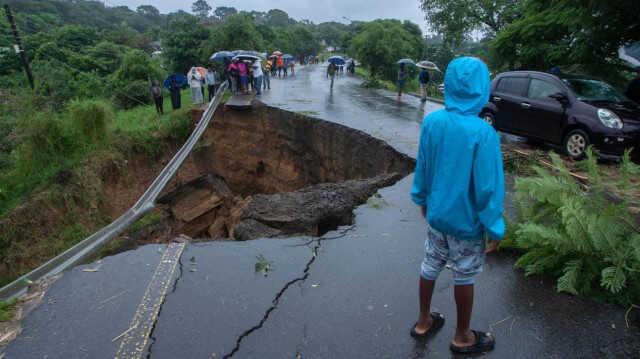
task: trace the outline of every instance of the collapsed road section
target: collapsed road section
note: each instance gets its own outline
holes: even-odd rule
[[[159,220],[133,236],[138,243],[163,243],[181,234],[200,240],[221,239],[245,240],[296,235],[319,236],[342,225],[351,224],[354,207],[367,201],[379,188],[390,186],[413,170],[414,160],[396,151],[389,145],[362,132],[341,125],[258,104],[248,110],[240,111],[225,109],[220,111],[191,156],[197,170],[192,179],[159,198]]]

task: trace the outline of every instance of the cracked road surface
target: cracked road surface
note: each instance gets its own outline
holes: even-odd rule
[[[164,298],[145,349],[131,357],[173,358],[452,358],[447,346],[455,325],[451,275],[445,270],[437,284],[432,306],[447,317],[444,329],[426,344],[415,342],[408,333],[416,318],[419,269],[426,232],[423,220],[408,196],[412,175],[381,191],[383,205],[362,205],[355,210],[355,225],[328,233],[321,239],[307,237],[231,242],[222,241],[187,245],[181,256],[181,268],[177,268],[169,281],[175,287]],[[626,329],[624,309],[556,293],[550,280],[542,277],[524,278],[521,271],[513,269],[514,258],[506,253],[488,256],[486,267],[477,282],[473,327],[495,332],[498,346],[487,358],[640,358],[640,332],[636,326]],[[148,245],[70,270],[50,288],[43,302],[23,323],[23,333],[5,351],[5,358],[114,358],[121,344],[119,336],[128,329],[168,246]],[[294,78],[272,81],[273,89],[262,97],[265,102],[351,126],[386,140],[400,151],[414,155],[420,121],[426,111],[438,108],[437,104],[420,104],[410,98],[399,104],[385,93],[360,89],[355,78],[341,77],[330,96],[321,66],[298,69]],[[270,269],[265,276],[254,269],[259,256],[265,257]]]

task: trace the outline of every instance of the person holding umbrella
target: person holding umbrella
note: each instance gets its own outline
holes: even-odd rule
[[[332,62],[330,62],[327,68],[327,77],[331,79],[330,88],[331,89],[333,89],[334,81],[336,73],[336,65]]]
[[[192,67],[190,71],[187,76],[189,86],[191,91],[192,103],[195,104],[199,104],[203,103],[202,86],[202,78],[200,74],[195,67]]]
[[[261,95],[262,91],[262,83],[264,75],[262,70],[262,66],[261,65],[260,60],[256,60],[252,65],[253,76],[254,82],[254,90],[256,91],[256,95]]]
[[[271,62],[267,60],[262,63],[263,67],[263,90],[270,89],[270,80],[272,67],[271,66]]]
[[[171,74],[164,82],[164,86],[167,87],[170,93],[173,111],[174,110],[181,108],[181,89],[183,85],[186,81],[186,79],[183,75]]]
[[[421,100],[422,102],[426,102],[428,94],[428,85],[430,80],[430,76],[428,70],[424,68],[421,68],[418,79],[420,87],[421,95]]]
[[[284,68],[284,60],[282,56],[278,56],[276,60],[277,62],[277,70],[279,79],[282,75],[283,69],[285,72],[285,78],[286,76],[286,68]]]
[[[399,100],[401,99],[402,93],[406,79],[408,75],[405,67],[405,63],[400,63],[400,65],[399,69],[397,73],[397,85],[398,89],[397,98]]]
[[[248,82],[249,78],[248,69],[244,61],[237,61],[236,65],[238,70],[240,85],[240,91],[241,91],[246,94],[248,90]]]

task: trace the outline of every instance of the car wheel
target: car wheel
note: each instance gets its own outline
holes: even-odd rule
[[[484,112],[481,116],[483,120],[492,126],[495,126],[495,119],[494,115],[490,112]]]
[[[590,143],[588,134],[584,130],[576,129],[569,132],[565,137],[563,143],[563,147],[566,154],[573,159],[576,160],[582,159],[585,155],[586,150]]]

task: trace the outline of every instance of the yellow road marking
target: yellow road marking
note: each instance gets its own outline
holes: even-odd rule
[[[180,257],[185,247],[186,243],[172,243],[167,246],[138,306],[132,320],[129,325],[127,330],[122,334],[119,349],[114,359],[126,359],[141,358],[145,351],[150,334],[175,273]]]

